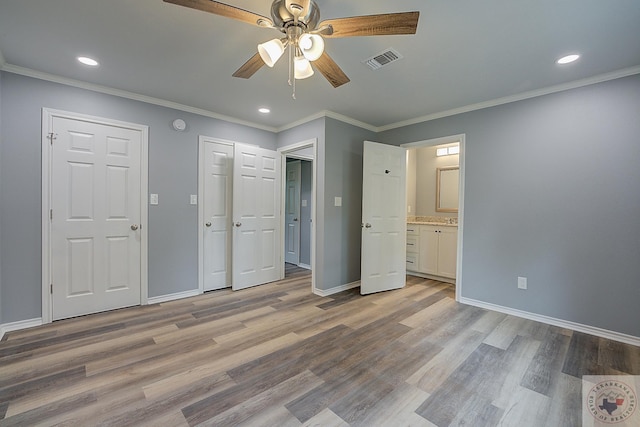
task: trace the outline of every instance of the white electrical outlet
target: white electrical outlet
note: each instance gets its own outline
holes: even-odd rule
[[[334,206],[338,207],[342,206],[342,197],[334,197]]]
[[[158,205],[159,201],[158,200],[158,194],[150,194],[150,204],[153,205]]]
[[[520,289],[526,290],[527,288],[527,278],[525,277],[518,277],[518,282],[517,280],[518,286],[517,284],[519,290]]]
[[[190,204],[193,205],[197,205],[197,195],[190,195]]]

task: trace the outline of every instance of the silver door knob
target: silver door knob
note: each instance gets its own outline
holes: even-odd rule
[[[236,222],[235,225],[237,227],[239,227],[243,224],[240,222]]]
[[[207,227],[211,227],[212,223],[210,222],[206,222],[208,223],[205,223],[206,228]]]
[[[135,231],[138,230],[139,226],[136,224],[134,224],[130,226],[131,230]]]
[[[369,223],[366,223],[365,226],[365,228],[370,228],[373,226]]]
[[[294,218],[293,221],[296,222],[298,221],[298,218]]]

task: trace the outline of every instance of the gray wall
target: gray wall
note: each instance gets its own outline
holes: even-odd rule
[[[316,285],[321,289],[328,289],[360,280],[361,231],[362,211],[362,157],[364,140],[375,140],[377,134],[327,117],[325,135],[326,157],[322,166],[325,170],[324,203],[324,264],[319,264],[323,270],[323,282]],[[335,196],[342,197],[342,207],[333,206]]]
[[[197,288],[197,208],[188,205],[188,194],[197,194],[197,138],[199,134],[275,148],[313,138],[318,138],[317,262],[316,275],[318,289],[327,289],[359,280],[360,268],[362,141],[366,139],[398,144],[466,133],[465,210],[462,296],[633,335],[640,336],[640,264],[640,190],[640,120],[640,79],[638,75],[524,101],[422,123],[377,134],[331,119],[321,118],[276,135],[264,131],[160,107],[2,72],[0,83],[0,323],[39,317],[41,308],[40,233],[40,119],[42,106],[150,125],[149,170],[150,192],[160,193],[160,204],[149,209],[149,296],[155,296]],[[186,133],[173,132],[169,123],[180,116],[189,124]],[[516,276],[529,278],[529,291],[516,289]],[[343,207],[333,206],[335,195],[343,197]]]
[[[317,288],[323,289],[325,260],[324,259],[325,232],[324,221],[324,211],[325,207],[324,198],[320,196],[324,194],[325,182],[325,124],[326,120],[324,117],[306,123],[291,129],[281,132],[277,136],[277,146],[279,148],[313,139],[317,140],[316,164],[317,172],[316,197],[317,195],[316,205],[316,262],[313,273],[315,277]]]
[[[463,267],[462,272],[462,296],[503,306],[589,325],[640,337],[640,74],[620,79],[496,107],[422,123],[380,134],[382,141],[398,144],[457,134],[466,133]],[[517,276],[528,276],[528,291],[517,290]]]
[[[255,144],[272,149],[276,148],[276,135],[270,132],[148,104],[13,74],[2,72],[1,95],[0,200],[0,278],[2,298],[1,323],[41,317],[41,132],[41,108],[46,107],[142,124],[149,126],[149,192],[159,194],[159,206],[149,206],[149,297],[197,289],[197,207],[189,205],[189,194],[197,194],[197,152],[198,136],[202,135]],[[186,132],[174,132],[171,127],[172,120],[179,117],[187,122]]]
[[[329,118],[321,118],[284,132],[278,134],[278,148],[313,138],[318,138],[316,165],[318,174],[317,193],[317,213],[316,230],[317,246],[315,275],[317,289],[325,290],[340,286],[359,280],[360,276],[362,171],[362,149],[364,140],[376,140],[376,133]],[[334,200],[336,196],[342,197],[342,207],[334,207]]]
[[[312,174],[313,162],[301,160],[301,200],[307,200],[307,206],[301,206],[301,215],[300,219],[301,223],[300,256],[300,263],[308,265],[311,265],[311,217],[312,207],[314,202],[312,198]]]

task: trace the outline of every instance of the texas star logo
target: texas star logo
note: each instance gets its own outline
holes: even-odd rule
[[[602,422],[611,424],[620,423],[632,416],[636,409],[638,404],[637,397],[634,389],[621,381],[613,380],[606,380],[595,385],[589,392],[586,398],[586,403],[590,413],[594,418]]]

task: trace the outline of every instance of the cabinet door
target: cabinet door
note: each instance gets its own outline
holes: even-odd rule
[[[456,277],[457,245],[457,229],[453,227],[442,227],[437,234],[439,236],[438,249],[438,261],[437,263],[438,275],[445,277],[452,278]]]
[[[418,271],[422,273],[433,274],[438,274],[438,237],[439,235],[437,227],[427,226],[420,226],[419,255],[418,265],[419,269]]]

